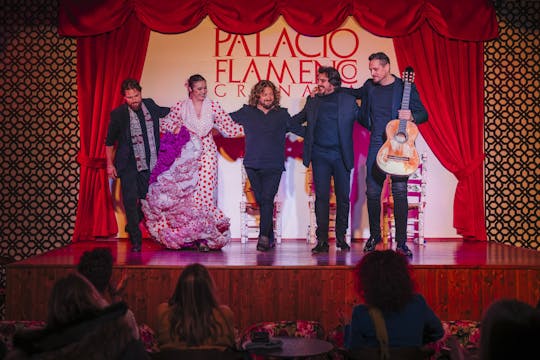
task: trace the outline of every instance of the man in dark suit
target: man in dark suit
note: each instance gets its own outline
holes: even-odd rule
[[[365,252],[373,251],[381,240],[380,216],[381,212],[381,194],[386,175],[376,164],[376,156],[386,139],[385,129],[389,121],[393,119],[404,119],[419,124],[427,121],[428,115],[420,99],[416,86],[412,84],[411,88],[409,109],[401,109],[404,82],[390,72],[390,59],[385,53],[379,52],[369,55],[369,68],[372,78],[367,80],[360,89],[344,89],[344,91],[362,100],[360,123],[371,132],[370,142],[366,164],[367,168],[366,183],[367,204],[370,230],[370,236],[364,247]],[[413,253],[406,244],[407,236],[407,219],[408,213],[407,184],[408,176],[392,176],[392,193],[394,200],[394,213],[396,232],[397,251],[411,258]]]
[[[350,246],[345,242],[345,236],[348,226],[348,222],[350,202],[350,174],[354,164],[354,156],[352,134],[354,122],[359,119],[359,109],[354,97],[346,93],[337,91],[341,84],[341,78],[339,72],[333,67],[321,67],[318,71],[318,84],[317,95],[308,98],[303,110],[292,118],[296,121],[306,124],[304,139],[303,163],[307,168],[311,162],[312,167],[316,198],[315,203],[317,245],[312,249],[312,253],[321,253],[328,252],[329,208],[330,188],[333,177],[336,200],[336,213],[335,230],[337,247],[346,251],[350,250]]]
[[[120,177],[123,201],[127,220],[126,229],[130,236],[133,252],[141,252],[142,234],[139,228],[139,224],[143,217],[139,199],[144,199],[147,195],[150,174],[156,163],[159,149],[160,134],[159,129],[159,118],[163,117],[168,114],[169,108],[160,107],[151,99],[142,99],[141,87],[137,80],[128,78],[121,84],[121,92],[126,102],[112,111],[106,141],[107,173],[110,178]]]

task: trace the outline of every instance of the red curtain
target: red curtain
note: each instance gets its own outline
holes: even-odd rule
[[[106,170],[105,149],[105,140],[108,127],[110,110],[123,103],[120,88],[121,82],[128,77],[141,78],[150,32],[151,31],[134,16],[129,16],[124,26],[108,33],[96,36],[79,38],[77,44],[78,95],[80,126],[80,149],[78,160],[81,167],[79,196],[74,235],[74,241],[92,239],[102,236],[110,236],[117,233],[117,224],[113,209]]]
[[[442,165],[455,175],[458,181],[454,202],[454,226],[459,234],[470,240],[486,240],[485,217],[483,202],[484,191],[483,184],[483,133],[484,123],[483,100],[483,45],[479,42],[458,41],[445,38],[431,30],[429,25],[425,24],[417,31],[407,36],[394,38],[394,45],[401,70],[410,64],[415,70],[415,80],[429,114],[429,122],[419,125],[422,135]]]
[[[459,180],[455,198],[454,221],[456,229],[466,238],[486,239],[483,208],[482,137],[483,113],[482,41],[496,38],[498,29],[494,8],[489,0],[393,0],[391,6],[386,2],[378,0],[337,0],[332,3],[297,0],[186,0],[182,1],[170,0],[99,0],[94,1],[60,0],[59,17],[59,34],[79,37],[78,63],[79,105],[81,129],[81,183],[74,241],[115,234],[116,227],[105,169],[105,156],[104,143],[110,110],[120,103],[119,91],[120,81],[128,76],[141,78],[150,29],[164,33],[176,33],[188,31],[196,26],[208,15],[220,29],[228,32],[246,34],[260,31],[274,23],[280,15],[297,31],[305,35],[320,36],[337,28],[350,16],[354,17],[363,28],[379,36],[398,37],[395,42],[399,64],[411,64],[417,69],[419,81],[418,87],[430,113],[430,120],[421,130],[428,143],[440,160]],[[447,103],[442,106],[438,96],[444,92]],[[450,119],[453,128],[442,134]],[[445,134],[449,137],[446,145],[440,143]]]
[[[427,20],[434,30],[445,37],[462,40],[479,41],[495,38],[497,34],[497,23],[493,6],[490,0],[392,0],[391,2],[378,0],[335,0],[330,3],[326,1],[284,0],[159,0],[99,0],[91,1],[69,0],[60,0],[59,19],[59,33],[68,36],[87,36],[108,32],[121,26],[132,12],[137,15],[140,21],[155,31],[165,33],[178,33],[187,31],[195,27],[207,16],[222,30],[232,33],[251,34],[262,30],[272,25],[281,14],[288,24],[298,32],[305,35],[318,36],[324,35],[342,25],[348,16],[353,16],[363,28],[377,35],[390,37],[406,35],[417,29]]]

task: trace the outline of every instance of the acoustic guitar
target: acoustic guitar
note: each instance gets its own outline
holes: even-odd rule
[[[388,174],[398,176],[408,176],[415,172],[419,165],[419,156],[414,143],[418,133],[418,128],[414,123],[405,119],[396,119],[390,121],[386,127],[386,133],[387,139],[378,152],[376,160],[378,165],[381,170]],[[401,110],[408,110],[409,106],[411,89],[414,78],[414,72],[412,67],[407,67],[403,75],[404,87],[401,105]]]

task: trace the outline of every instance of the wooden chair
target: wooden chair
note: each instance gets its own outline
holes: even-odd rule
[[[407,239],[412,239],[416,244],[425,245],[424,230],[424,210],[426,203],[427,153],[420,154],[420,163],[418,169],[409,177],[407,186],[408,206]],[[388,240],[392,242],[395,237],[394,204],[391,188],[391,179],[389,175],[383,188],[382,207],[382,216],[383,218],[381,223],[384,243]]]
[[[308,194],[309,221],[306,238],[308,243],[316,243],[317,240],[316,235],[316,227],[317,229],[315,210],[315,186],[313,180],[312,168],[311,164],[306,171],[306,190]],[[336,203],[334,189],[332,180],[330,194],[329,230],[329,238],[331,234],[335,239],[335,227]],[[352,236],[351,235],[351,212],[349,209],[349,226],[347,229],[345,237],[345,241],[350,245]]]
[[[242,188],[243,190],[240,205],[240,233],[241,243],[246,243],[250,237],[254,238],[258,238],[259,234],[259,207],[256,200],[243,165],[241,166]],[[282,203],[278,199],[277,194],[274,203],[274,214],[273,218],[274,224],[274,235],[277,244],[280,244],[282,239]]]

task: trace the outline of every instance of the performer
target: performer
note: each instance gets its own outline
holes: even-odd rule
[[[333,177],[336,200],[336,219],[335,223],[336,243],[337,247],[346,251],[350,250],[350,246],[345,242],[345,236],[348,225],[348,221],[350,202],[350,174],[354,164],[354,157],[352,135],[353,125],[359,116],[359,110],[354,97],[343,92],[334,91],[341,86],[341,78],[339,72],[333,67],[321,67],[318,71],[318,92],[316,96],[308,97],[305,105],[302,111],[294,116],[293,120],[299,123],[307,122],[304,139],[303,162],[307,168],[311,163],[312,167],[316,198],[315,203],[317,245],[312,249],[313,253],[328,252],[329,208],[330,186]]]
[[[245,148],[245,155],[243,163],[257,202],[260,208],[259,237],[256,250],[266,251],[274,247],[274,231],[273,226],[274,198],[278,190],[281,177],[284,170],[286,133],[290,131],[302,136],[304,132],[303,126],[297,123],[293,123],[292,119],[287,110],[279,105],[280,95],[275,85],[270,80],[260,80],[251,90],[248,105],[244,105],[241,109],[230,114],[233,120],[243,126],[246,139]]]
[[[243,128],[234,122],[217,101],[208,99],[206,80],[200,75],[191,75],[188,81],[189,98],[178,102],[162,121],[162,131],[167,132],[162,139],[162,146],[156,168],[150,180],[148,195],[143,205],[148,230],[155,239],[166,247],[174,249],[197,248],[201,251],[219,250],[230,241],[229,220],[217,206],[217,148],[212,135],[212,129],[216,129],[225,136],[233,137],[243,135]]]
[[[150,173],[156,163],[160,143],[159,124],[159,118],[168,114],[169,108],[159,106],[151,99],[142,99],[141,93],[142,89],[137,80],[129,78],[122,81],[121,92],[126,103],[111,111],[107,137],[105,143],[106,147],[107,171],[108,176],[113,179],[120,177],[121,182],[122,198],[127,220],[126,230],[129,234],[132,246],[131,251],[140,253],[142,242],[142,234],[139,228],[139,224],[143,217],[140,207],[140,199],[144,199],[147,193]]]
[[[380,219],[381,205],[381,194],[386,175],[376,166],[376,156],[385,139],[385,129],[389,121],[396,118],[409,120],[419,124],[427,121],[428,115],[421,101],[416,87],[412,83],[409,110],[400,109],[403,92],[403,81],[390,72],[390,60],[386,54],[379,52],[369,56],[369,68],[372,78],[367,80],[360,89],[348,89],[355,96],[362,99],[361,108],[361,124],[371,132],[367,161],[366,189],[370,232],[370,236],[364,247],[365,252],[373,251],[381,239]],[[396,250],[412,258],[412,253],[406,244],[407,219],[408,213],[407,184],[408,176],[392,176],[392,192],[394,200],[394,212],[396,231]]]

